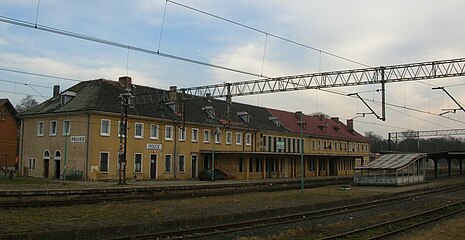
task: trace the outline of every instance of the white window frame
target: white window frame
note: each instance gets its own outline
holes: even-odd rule
[[[31,170],[35,170],[36,168],[36,159],[34,158],[29,158],[28,161],[28,169]]]
[[[101,119],[100,130],[100,135],[103,136],[110,136],[111,132],[111,120],[109,119]],[[103,132],[103,129],[104,123],[106,123],[105,125],[107,125],[107,132]]]
[[[165,154],[165,156],[163,160],[164,169],[163,167],[163,169],[165,173],[169,173],[172,172],[172,167],[173,161],[172,154]],[[169,156],[170,157],[169,168],[167,171],[166,159],[167,161],[167,156]]]
[[[178,157],[178,172],[185,172],[186,159],[184,154],[179,154]],[[182,161],[183,165],[181,169],[181,166],[181,156],[183,159],[183,163]]]
[[[63,131],[62,135],[65,136],[69,136],[71,132],[71,121],[70,119],[66,119],[64,120],[63,121]],[[69,122],[67,130],[66,128],[66,122]]]
[[[57,122],[56,120],[52,120],[51,122],[50,120],[50,128],[49,135],[52,136],[56,136],[57,134]]]
[[[197,128],[192,128],[192,134],[191,141],[194,142],[198,142],[199,136],[199,129]]]
[[[226,133],[226,144],[231,145],[232,143],[232,132],[228,131]]]
[[[144,131],[144,123],[136,122],[134,126],[135,126],[134,129],[134,134],[135,138],[139,139],[143,139]],[[138,126],[140,126],[140,134],[137,133]]]
[[[45,125],[44,121],[38,121],[37,126],[37,136],[44,136]]]
[[[150,127],[150,139],[157,140],[158,140],[159,136],[159,125],[155,124],[151,124]]]
[[[143,153],[134,153],[134,173],[142,173],[143,171]],[[136,171],[136,156],[139,155],[141,156],[140,161],[140,171]]]
[[[99,158],[99,169],[101,173],[107,173],[109,172],[110,162],[110,152],[106,151],[100,151]],[[101,165],[102,158],[102,154],[107,154],[107,169],[106,171],[102,171],[101,169],[102,163]]]
[[[204,136],[203,142],[206,143],[210,143],[210,137],[211,133],[210,135],[211,131],[208,129],[204,129],[204,133],[203,138]]]
[[[236,132],[236,145],[242,145],[242,132]]]
[[[172,141],[173,139],[173,126],[169,125],[166,125],[165,128],[165,140],[169,140]]]
[[[246,145],[248,146],[252,145],[252,137],[251,133],[246,133],[245,136]]]
[[[185,141],[186,139],[186,127],[179,127],[179,139],[177,140],[181,141]]]

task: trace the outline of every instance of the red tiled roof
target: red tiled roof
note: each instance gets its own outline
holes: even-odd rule
[[[302,130],[304,135],[311,135],[327,137],[343,139],[362,140],[367,140],[365,137],[355,131],[350,131],[348,127],[336,118],[326,118],[323,116],[317,116],[303,115],[302,120],[306,128]],[[280,110],[272,109],[267,110],[274,116],[278,118],[282,125],[288,129],[292,132],[296,133],[300,133],[299,116],[292,112],[288,112]]]

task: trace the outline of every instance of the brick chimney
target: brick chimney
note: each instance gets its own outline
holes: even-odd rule
[[[177,86],[170,86],[169,93],[169,101],[174,102],[177,100]]]
[[[54,85],[53,90],[53,97],[57,97],[60,93],[60,85]]]
[[[119,84],[127,90],[130,90],[132,85],[132,81],[131,77],[127,76],[123,76],[119,78]]]
[[[349,131],[352,132],[354,131],[353,119],[347,119],[347,126]]]

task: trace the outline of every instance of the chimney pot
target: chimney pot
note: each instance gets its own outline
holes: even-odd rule
[[[60,85],[54,85],[53,90],[53,97],[57,97],[60,93]]]
[[[119,78],[119,82],[121,86],[125,88],[126,90],[130,90],[132,85],[132,81],[131,77],[127,76],[123,76]]]

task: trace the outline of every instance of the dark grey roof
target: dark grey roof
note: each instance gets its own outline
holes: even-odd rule
[[[21,114],[21,116],[27,116],[41,114],[48,114],[78,111],[98,111],[116,113],[120,113],[121,109],[121,100],[119,96],[127,91],[117,82],[103,79],[94,80],[81,82],[65,91],[70,91],[76,93],[76,96],[66,104],[61,105],[60,96],[52,98],[42,103],[36,107]],[[169,91],[143,86],[133,85],[132,92],[136,97],[134,108],[129,108],[129,114],[132,115],[168,119],[175,121],[179,123],[183,120],[180,114],[173,112],[165,102],[159,100],[168,95]],[[184,121],[193,123],[219,125],[229,125],[226,102],[222,100],[188,96],[184,103],[185,107],[185,115]],[[266,108],[259,107],[238,103],[232,103],[230,110],[230,122],[232,127],[237,127],[271,131],[288,132],[288,130],[282,126],[277,126],[268,118],[273,116]],[[239,112],[246,112],[250,115],[250,119],[249,123],[244,122],[237,114]],[[215,116],[211,117],[204,109],[205,106],[211,106],[215,111]]]

